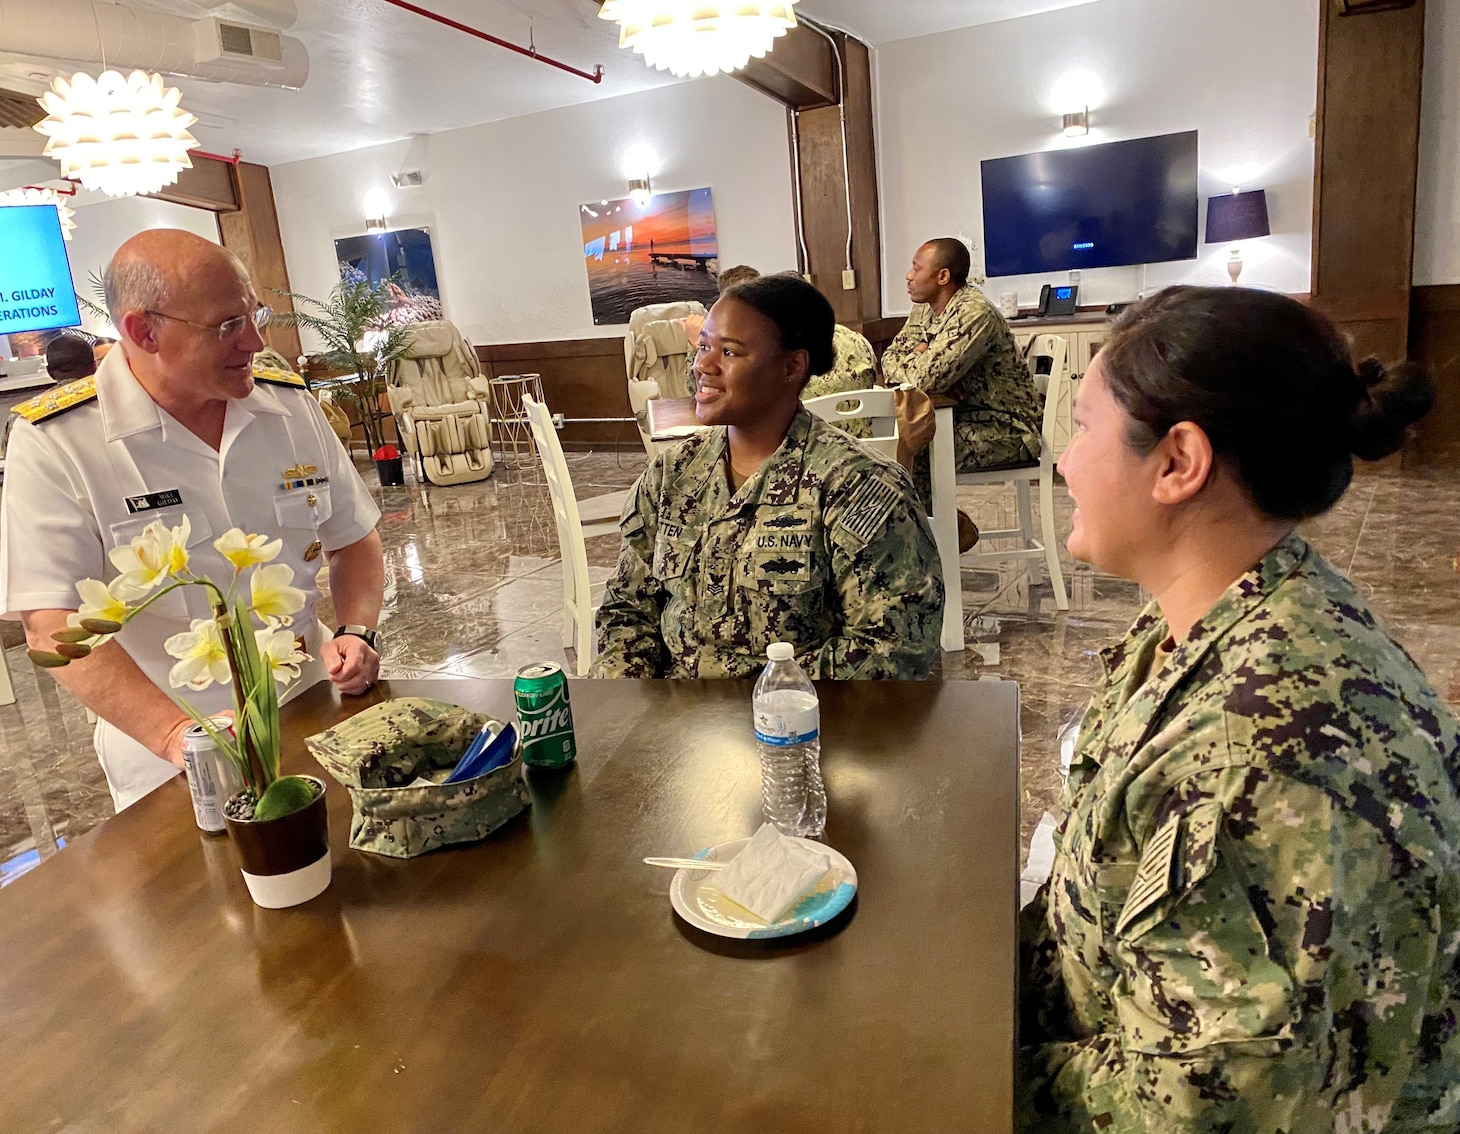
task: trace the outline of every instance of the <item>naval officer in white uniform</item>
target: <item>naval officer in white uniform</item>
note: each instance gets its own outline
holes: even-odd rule
[[[252,358],[264,346],[255,323],[261,308],[242,263],[231,253],[186,231],[162,229],[140,233],[121,247],[106,271],[107,302],[122,343],[103,360],[96,375],[24,403],[11,437],[0,514],[0,617],[22,620],[32,647],[51,649],[51,636],[79,606],[76,581],[116,577],[107,551],[128,543],[155,519],[173,528],[188,517],[192,571],[226,586],[234,571],[211,543],[232,527],[284,540],[277,562],[290,565],[308,601],[293,623],[315,661],[305,668],[296,692],[326,676],[344,693],[363,693],[379,675],[375,635],[382,602],[384,560],[376,527],[380,514],[348,456],[298,375],[253,369]],[[166,677],[174,662],[162,642],[210,613],[204,588],[183,587],[153,605],[106,645],[52,675],[99,718],[94,741],[118,811],[179,773],[188,715],[173,701]],[[318,569],[326,563],[338,628],[333,636],[316,618]],[[186,698],[203,713],[231,707],[231,690],[216,686]]]

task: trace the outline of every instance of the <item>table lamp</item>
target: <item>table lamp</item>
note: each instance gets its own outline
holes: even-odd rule
[[[1209,198],[1205,244],[1231,243],[1271,235],[1265,190],[1239,191],[1235,190],[1231,193]],[[1232,284],[1236,284],[1243,268],[1240,249],[1233,246],[1227,267]]]

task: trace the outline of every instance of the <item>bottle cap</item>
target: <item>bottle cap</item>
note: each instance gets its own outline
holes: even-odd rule
[[[790,643],[776,642],[770,644],[767,651],[767,655],[770,661],[775,662],[788,661],[794,659],[794,648]]]

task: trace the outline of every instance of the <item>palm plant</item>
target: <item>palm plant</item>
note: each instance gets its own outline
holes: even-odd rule
[[[314,385],[328,385],[356,406],[372,455],[384,444],[382,399],[386,374],[391,364],[409,348],[411,330],[391,322],[391,279],[373,283],[364,279],[343,279],[323,301],[298,293],[273,289],[294,302],[298,310],[274,313],[270,325],[307,329],[326,344],[321,356],[333,369],[346,371],[343,377]]]

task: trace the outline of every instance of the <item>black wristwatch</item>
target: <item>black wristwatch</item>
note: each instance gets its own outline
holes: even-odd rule
[[[379,631],[358,625],[343,625],[336,630],[333,637],[338,638],[344,635],[350,635],[358,637],[378,653],[379,649]]]

